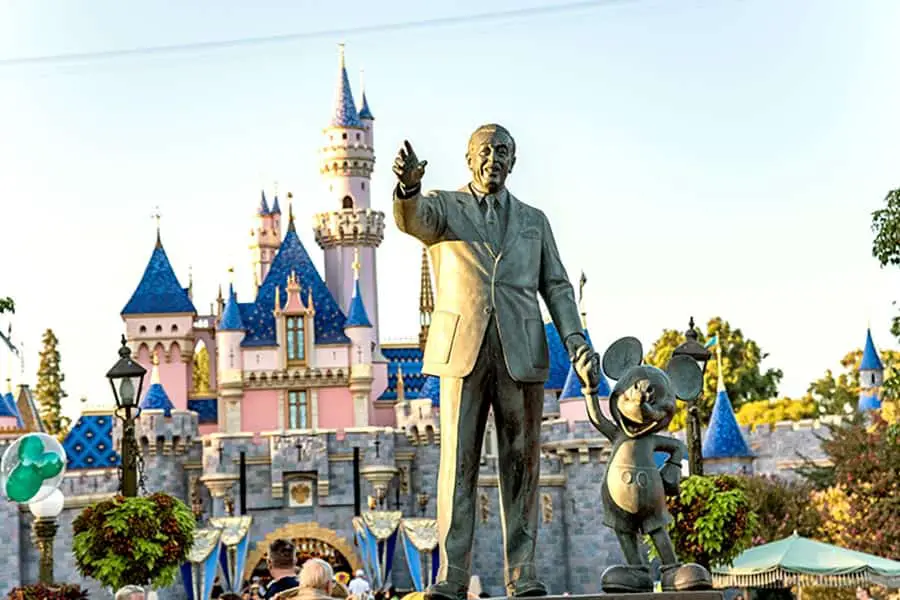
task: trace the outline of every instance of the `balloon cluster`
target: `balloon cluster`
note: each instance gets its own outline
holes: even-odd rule
[[[44,433],[29,433],[20,437],[6,449],[0,461],[0,493],[11,501],[22,504],[38,502],[46,498],[60,486],[65,472],[67,460],[66,454],[60,443],[53,437]]]

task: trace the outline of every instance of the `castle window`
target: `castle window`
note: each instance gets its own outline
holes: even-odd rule
[[[366,186],[365,181],[362,181],[361,184],[361,189],[364,190],[366,189]]]
[[[173,324],[171,327],[171,331],[172,333],[176,333],[178,332],[178,328],[176,324]]]
[[[300,362],[305,361],[305,350],[304,321],[303,317],[288,317],[286,323],[286,342],[287,360],[290,362]]]
[[[288,392],[286,417],[287,415],[287,429],[306,429],[310,428],[308,393],[304,390],[293,390]]]
[[[160,325],[156,325],[155,330],[156,333],[162,333],[162,326]]]
[[[356,133],[356,139],[358,142],[361,138],[361,134],[360,133]]]
[[[143,334],[147,332],[147,328],[145,325],[141,325],[139,329],[139,333]]]
[[[342,135],[342,139],[346,140],[347,138],[348,140],[348,135],[345,131]]]
[[[352,209],[354,206],[354,202],[351,196],[345,196],[342,200],[342,208],[345,209]]]

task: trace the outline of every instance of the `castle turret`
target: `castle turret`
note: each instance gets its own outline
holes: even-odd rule
[[[219,408],[219,429],[228,432],[237,432],[241,430],[240,404],[243,398],[243,385],[242,378],[243,368],[241,344],[245,336],[246,329],[243,322],[237,297],[232,284],[230,288],[227,302],[216,330],[217,366],[217,385]]]
[[[366,94],[363,72],[361,70],[361,104],[358,113],[359,118],[365,130],[364,140],[370,148],[374,148],[374,134],[373,129],[374,121],[374,117],[369,106]]]
[[[419,343],[420,349],[424,352],[433,311],[434,311],[434,297],[430,271],[427,247],[423,246],[422,251],[419,308],[420,324]]]
[[[368,311],[376,342],[379,329],[377,286],[376,251],[384,237],[384,213],[371,209],[370,182],[375,160],[374,149],[371,142],[373,138],[373,119],[366,100],[363,105],[361,117],[354,101],[341,46],[340,51],[338,81],[333,118],[324,131],[324,143],[320,152],[321,160],[320,172],[323,177],[329,209],[314,216],[314,229],[316,241],[324,251],[325,283],[340,307],[349,306],[357,285],[350,268],[357,250],[363,267],[358,285],[362,299]]]
[[[153,366],[151,372],[150,385],[144,397],[139,406],[143,410],[157,410],[162,411],[165,417],[171,417],[171,412],[174,407],[169,398],[162,384],[159,371],[159,358],[155,353],[152,360]]]
[[[351,341],[350,366],[350,390],[353,398],[354,416],[354,425],[358,427],[367,426],[369,422],[370,402],[373,379],[373,354],[375,343],[373,328],[368,316],[360,287],[360,271],[359,252],[357,248],[352,268],[354,283],[354,292],[348,308],[345,333]]]
[[[264,191],[262,191],[260,203],[256,215],[256,228],[250,232],[251,238],[250,247],[253,265],[254,279],[257,289],[268,273],[281,242],[280,217],[281,213],[276,193],[274,206],[270,210]]]
[[[877,410],[881,408],[881,387],[883,383],[884,367],[873,341],[870,328],[867,335],[859,368],[860,394],[858,408],[861,411]]]
[[[705,472],[713,473],[751,474],[754,456],[739,426],[724,383],[722,364],[721,346],[717,345],[718,382],[716,399],[702,446],[702,454]]]
[[[121,313],[126,329],[126,337],[136,360],[150,371],[152,355],[157,355],[160,361],[160,378],[170,392],[170,398],[176,409],[187,410],[187,392],[190,386],[194,347],[193,325],[197,312],[188,294],[188,289],[181,286],[168,259],[157,227],[156,243],[140,282]]]

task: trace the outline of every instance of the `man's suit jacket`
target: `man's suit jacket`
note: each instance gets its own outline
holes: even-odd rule
[[[395,191],[394,216],[400,230],[417,238],[428,246],[436,281],[436,304],[429,330],[422,371],[427,374],[463,378],[473,370],[491,315],[496,317],[507,368],[512,378],[523,383],[545,382],[549,373],[549,356],[544,325],[537,297],[539,292],[562,338],[583,331],[573,289],[562,262],[546,216],[539,210],[524,203],[509,194],[506,233],[498,251],[490,245],[478,201],[466,187],[456,192],[434,191],[404,199]]]

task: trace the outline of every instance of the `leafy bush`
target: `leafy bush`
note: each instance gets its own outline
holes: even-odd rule
[[[177,499],[167,494],[157,493],[147,497],[125,498],[121,496],[87,507],[73,522],[73,550],[79,572],[100,582],[105,586],[116,589],[128,585],[150,585],[163,588],[174,583],[180,566],[184,562],[192,546],[195,520],[189,508]]]
[[[757,516],[752,510],[740,478],[727,475],[709,476],[691,476],[682,481],[680,495],[668,498],[668,507],[674,519],[670,527],[670,535],[680,560],[684,562],[695,562],[708,567],[715,565],[729,565],[735,557],[750,546],[757,524]]]
[[[815,488],[806,481],[791,481],[769,476],[744,477],[743,483],[751,510],[757,515],[758,523],[753,539],[754,545],[767,543],[788,537],[795,531],[801,536],[815,538],[822,524],[822,518],[810,500]]]
[[[32,584],[12,589],[7,596],[8,600],[85,600],[89,599],[88,592],[81,589],[78,585],[62,584],[55,584],[50,586],[43,584]]]

